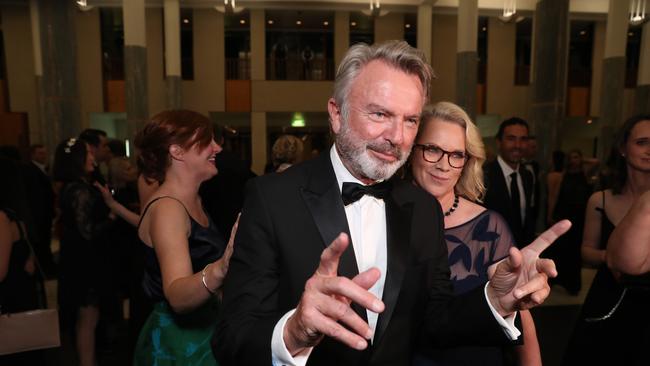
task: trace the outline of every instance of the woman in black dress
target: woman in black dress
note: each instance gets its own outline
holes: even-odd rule
[[[614,188],[594,193],[588,200],[585,216],[585,224],[582,245],[582,259],[584,264],[598,269],[584,303],[565,356],[564,365],[582,364],[595,365],[626,364],[624,365],[647,364],[647,350],[640,343],[644,333],[650,330],[650,298],[648,292],[627,289],[619,281],[620,273],[612,272],[606,265],[607,245],[610,234],[642,194],[650,189],[650,115],[640,115],[628,119],[622,127],[617,140],[618,160],[614,174]]]
[[[102,200],[101,193],[89,183],[89,175],[94,171],[94,158],[86,143],[72,138],[59,144],[56,150],[53,171],[54,181],[62,183],[59,199],[60,215],[62,231],[60,241],[60,263],[58,296],[63,328],[73,328],[78,358],[80,366],[92,366],[96,364],[95,353],[95,330],[99,317],[98,306],[106,278],[102,250],[104,237],[110,224],[107,209]]]

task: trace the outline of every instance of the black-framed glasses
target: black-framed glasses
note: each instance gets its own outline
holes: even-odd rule
[[[431,163],[437,163],[442,159],[444,155],[447,155],[449,165],[454,168],[463,168],[466,162],[468,157],[466,153],[458,151],[447,151],[435,145],[429,144],[416,144],[413,146],[421,148],[424,160]]]

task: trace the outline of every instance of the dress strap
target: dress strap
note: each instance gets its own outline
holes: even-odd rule
[[[137,227],[139,228],[145,215],[152,204],[157,201],[164,198],[169,198],[178,202],[184,209],[189,217],[191,218],[191,216],[189,212],[183,203],[183,202],[176,198],[171,196],[159,196],[150,201],[145,207],[145,208],[140,216],[140,219]]]

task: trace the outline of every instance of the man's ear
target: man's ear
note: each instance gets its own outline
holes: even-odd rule
[[[340,130],[341,126],[341,111],[339,106],[338,106],[333,98],[328,99],[328,110],[331,128],[334,134],[338,134]]]
[[[172,159],[182,161],[183,159],[184,151],[182,147],[176,144],[172,144],[169,148],[169,152]]]

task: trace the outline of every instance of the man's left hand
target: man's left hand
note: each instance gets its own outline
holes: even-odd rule
[[[529,245],[520,250],[514,247],[510,249],[509,256],[498,264],[491,276],[487,289],[488,298],[490,302],[500,315],[505,317],[518,310],[525,310],[543,303],[550,293],[550,287],[548,283],[548,277],[555,277],[557,273],[554,262],[549,259],[538,258],[541,253],[547,248],[561,235],[568,231],[571,226],[571,222],[567,220],[562,220],[543,233]]]

